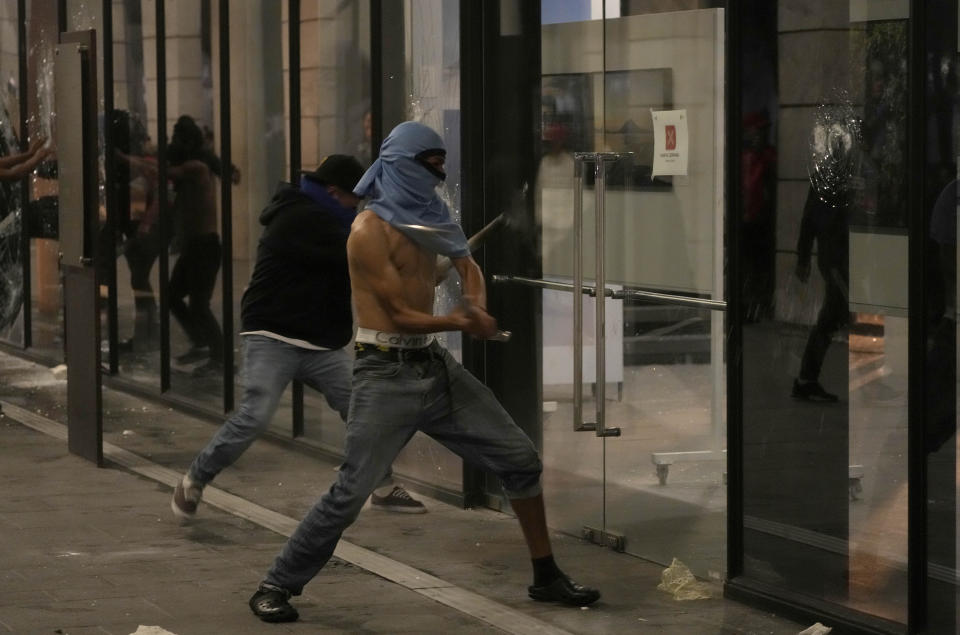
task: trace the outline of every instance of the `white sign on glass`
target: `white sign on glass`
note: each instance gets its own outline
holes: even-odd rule
[[[653,123],[654,143],[653,163],[651,177],[662,176],[687,175],[688,151],[688,137],[687,116],[685,110],[672,110],[670,111],[651,111]]]

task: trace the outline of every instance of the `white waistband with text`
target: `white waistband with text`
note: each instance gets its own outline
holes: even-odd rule
[[[385,332],[377,330],[360,327],[357,332],[355,340],[358,343],[362,343],[394,348],[411,349],[422,348],[431,344],[436,337],[432,334],[402,334]]]

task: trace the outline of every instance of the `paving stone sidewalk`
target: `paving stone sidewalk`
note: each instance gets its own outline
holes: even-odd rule
[[[337,558],[294,601],[302,621],[289,625],[266,625],[253,618],[246,600],[286,539],[280,534],[204,504],[195,522],[182,527],[169,512],[170,487],[111,463],[103,470],[67,452],[66,443],[5,416],[0,419],[0,477],[7,486],[0,503],[0,633],[131,634],[141,625],[159,626],[177,635],[232,633],[503,633],[491,624]],[[464,510],[425,498],[430,514],[405,516],[366,509],[345,535],[345,540],[412,567],[543,623],[543,632],[598,633],[754,634],[793,635],[805,626],[718,597],[694,602],[679,602],[656,589],[662,566],[604,549],[563,534],[553,535],[559,562],[575,576],[603,590],[603,601],[590,609],[576,610],[535,603],[525,597],[531,569],[515,519],[488,509]],[[214,483],[218,488],[293,519],[299,519],[335,477],[332,463],[264,439],[258,442]],[[182,472],[216,427],[159,404],[104,388],[104,439],[161,467]],[[65,423],[65,383],[48,369],[0,352],[0,400],[55,422]]]

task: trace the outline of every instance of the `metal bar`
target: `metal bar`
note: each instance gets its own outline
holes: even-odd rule
[[[605,312],[606,296],[595,299],[595,316],[596,396],[595,400],[596,412],[596,437],[611,437],[620,436],[621,430],[617,428],[607,428],[605,424],[606,402],[605,343],[606,339],[605,324]],[[606,164],[617,159],[617,156],[599,152],[595,165],[595,198],[596,202],[595,219],[595,257],[596,287],[606,289],[605,268],[605,220]]]
[[[298,183],[302,157],[301,134],[301,105],[300,38],[300,0],[288,0],[288,61],[289,89],[290,179],[292,183]],[[296,438],[303,436],[305,431],[304,400],[304,391],[302,382],[296,378],[292,384],[292,424],[291,437]]]
[[[28,215],[30,199],[30,175],[23,177],[20,183],[21,229],[21,239],[20,243],[23,292],[22,309],[23,331],[22,348],[26,349],[32,347],[32,278]],[[28,61],[26,7],[26,0],[18,0],[18,49],[19,65],[18,74],[19,108],[20,114],[19,131],[20,151],[25,151],[29,146],[27,137],[29,132],[27,123],[28,111],[28,93],[25,88],[28,84]]]
[[[158,225],[161,245],[168,245],[172,229],[172,225],[168,210],[166,155],[167,147],[166,122],[167,114],[165,24],[165,0],[157,0],[155,20],[156,24],[157,104],[157,133],[158,203],[160,211]],[[168,284],[169,276],[169,250],[164,248],[160,250],[158,263],[160,319],[160,391],[167,392],[171,386],[170,351],[170,325]]]
[[[230,66],[229,0],[219,0],[220,116],[221,127],[220,134],[222,172],[220,180],[221,184],[221,268],[223,361],[223,403],[224,413],[233,410],[235,389],[234,379],[233,329],[233,299],[232,192],[232,172]]]
[[[725,301],[697,298],[633,289],[627,289],[614,292],[613,298],[618,299],[644,299],[652,301],[658,304],[686,306],[701,308],[717,311],[727,311],[727,304]]]
[[[382,38],[383,32],[383,25],[381,0],[370,0],[370,76],[371,98],[371,125],[372,129],[371,140],[372,145],[371,159],[377,159],[379,152],[379,148],[384,138],[383,129],[383,46]]]
[[[573,350],[574,354],[573,369],[573,422],[575,431],[585,431],[594,430],[594,425],[583,422],[582,371],[583,362],[582,341],[583,274],[582,267],[582,216],[583,164],[588,158],[578,153],[575,157],[574,201],[573,216],[573,259],[574,280],[572,289],[573,293]]]
[[[290,145],[290,178],[292,183],[298,183],[301,166],[301,103],[300,50],[300,0],[288,0],[288,57],[289,89]]]
[[[718,311],[727,311],[727,302],[714,300],[675,295],[635,289],[615,289],[604,288],[604,297],[623,300],[629,298],[650,300],[658,304],[667,305],[687,306]],[[497,274],[491,277],[494,283],[514,283],[544,289],[573,292],[576,288],[575,284],[518,276]],[[582,285],[581,292],[592,297],[596,297],[596,286]]]
[[[928,508],[929,488],[927,455],[925,449],[926,422],[929,415],[926,405],[927,372],[926,349],[929,335],[926,320],[929,240],[924,203],[925,191],[927,103],[925,82],[926,70],[926,3],[910,2],[907,45],[908,49],[907,166],[908,251],[909,255],[908,282],[908,422],[908,444],[907,577],[907,633],[926,633],[928,618]]]
[[[116,185],[116,169],[112,120],[114,115],[114,96],[113,25],[112,0],[103,0],[102,7],[104,90],[104,114],[105,122],[103,127],[104,147],[104,199],[106,210],[106,223],[108,240],[97,245],[98,249],[106,248],[109,263],[107,284],[108,290],[107,322],[109,347],[108,358],[109,374],[116,374],[119,369],[119,358],[118,289],[116,264],[118,255],[116,251],[117,239],[119,234],[117,209],[118,205]],[[129,188],[129,182],[125,186]]]
[[[575,284],[518,276],[497,274],[492,276],[492,282],[499,283],[509,282],[544,289],[573,292],[575,288]],[[596,290],[594,286],[582,285],[581,293],[592,297],[596,297]],[[616,298],[618,292],[611,289],[604,289],[604,296]]]
[[[725,591],[731,581],[744,573],[744,522],[743,405],[743,376],[741,292],[739,283],[730,283],[728,297],[730,304],[728,317],[726,366],[727,384],[727,550],[728,556]],[[731,2],[725,12],[725,49],[726,89],[724,97],[725,173],[725,232],[729,257],[727,276],[730,281],[739,281],[741,268],[739,231],[743,198],[741,175],[742,127],[742,94],[745,90],[742,70],[744,62],[743,53],[744,24],[753,24],[747,20],[750,10],[744,2]]]

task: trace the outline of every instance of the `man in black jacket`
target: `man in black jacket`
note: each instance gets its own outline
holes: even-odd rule
[[[245,390],[238,410],[227,420],[197,457],[174,491],[171,507],[175,515],[185,520],[194,517],[204,486],[226,467],[233,464],[269,423],[285,388],[295,378],[322,393],[330,406],[346,420],[351,391],[352,357],[345,347],[351,341],[353,328],[350,282],[346,257],[346,243],[359,199],[352,191],[365,170],[354,157],[331,154],[314,172],[303,174],[299,186],[283,183],[259,218],[265,228],[259,242],[256,265],[241,304]],[[376,509],[422,514],[427,509],[393,481],[389,472],[370,499]]]

